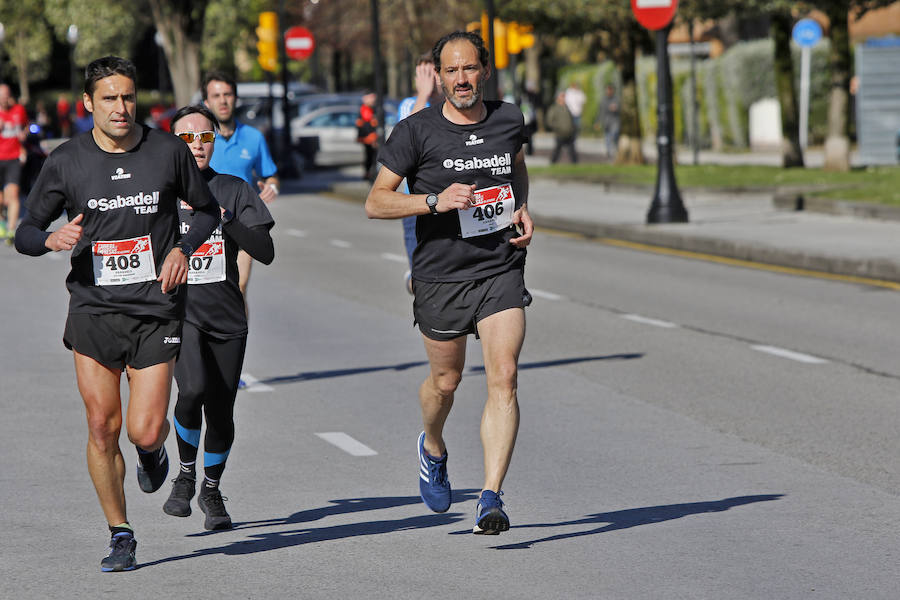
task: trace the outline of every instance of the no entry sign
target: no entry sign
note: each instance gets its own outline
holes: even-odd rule
[[[631,7],[636,18],[639,23],[646,28],[652,30],[658,30],[667,26],[672,20],[675,14],[677,7],[677,0],[631,0]]]
[[[315,48],[315,43],[312,33],[304,27],[299,26],[295,26],[288,29],[285,33],[285,50],[288,57],[297,60],[305,60],[311,56]]]

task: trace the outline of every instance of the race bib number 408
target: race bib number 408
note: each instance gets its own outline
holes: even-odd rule
[[[188,284],[195,285],[224,281],[226,277],[224,241],[207,241],[196,250],[189,260]]]
[[[96,241],[92,243],[92,252],[93,268],[95,284],[99,286],[114,285],[123,285],[157,280],[150,237],[150,235],[123,240],[105,241]]]
[[[474,191],[475,201],[474,206],[467,210],[458,210],[462,238],[466,238],[484,235],[507,228],[511,225],[513,213],[515,209],[515,201],[511,184],[505,184]]]

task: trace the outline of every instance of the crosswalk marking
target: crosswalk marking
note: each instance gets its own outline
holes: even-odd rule
[[[291,236],[300,238],[305,237],[306,237],[306,232],[302,230],[295,229],[291,228],[293,229],[288,229],[286,230],[286,234]]]
[[[351,455],[356,456],[368,456],[377,455],[377,452],[343,432],[327,432],[323,433],[316,433],[316,436],[330,443]]]
[[[408,262],[407,256],[398,254],[385,252],[380,254],[381,258],[387,260],[395,262],[406,263]]]
[[[338,239],[333,239],[329,241],[333,246],[341,248],[349,248],[353,246],[350,242]]]

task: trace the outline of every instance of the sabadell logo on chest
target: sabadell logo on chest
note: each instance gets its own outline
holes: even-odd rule
[[[134,195],[130,195],[126,196],[118,195],[114,198],[92,198],[88,200],[87,207],[92,210],[98,210],[101,212],[128,207],[132,207],[136,214],[150,214],[157,213],[160,196],[160,192],[156,191],[149,193],[145,193],[141,191]]]

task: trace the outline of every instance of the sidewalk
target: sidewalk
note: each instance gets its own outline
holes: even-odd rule
[[[786,210],[783,203],[776,203],[772,193],[713,193],[705,191],[681,190],[681,195],[689,214],[689,223],[646,225],[646,217],[653,195],[652,187],[611,186],[531,177],[529,194],[529,210],[537,226],[598,238],[606,238],[794,268],[806,269],[838,275],[868,278],[900,283],[900,221]],[[369,186],[363,181],[346,181],[332,184],[331,191],[338,196],[364,202]],[[546,157],[535,156],[527,158],[530,165],[546,164]],[[762,160],[765,156],[752,155],[753,161]],[[543,140],[536,145],[539,151]]]

